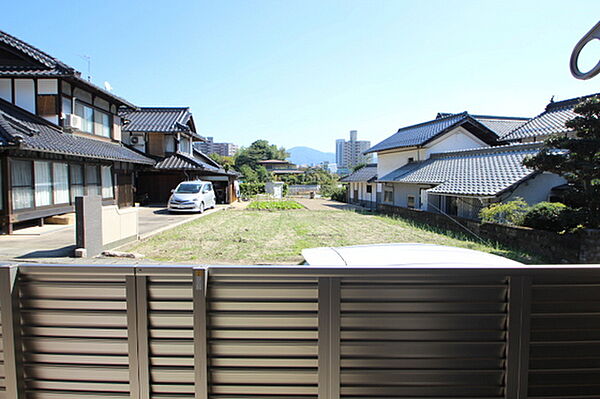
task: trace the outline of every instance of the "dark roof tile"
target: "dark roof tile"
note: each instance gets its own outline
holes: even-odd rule
[[[377,178],[377,164],[370,164],[360,169],[339,180],[342,182],[374,182]]]

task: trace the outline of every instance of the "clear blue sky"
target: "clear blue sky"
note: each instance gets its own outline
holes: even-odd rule
[[[246,146],[259,137],[287,148],[302,145],[333,152],[335,139],[347,136],[350,129],[358,130],[359,138],[379,142],[402,126],[432,119],[437,112],[464,112],[498,115],[532,116],[542,111],[552,94],[557,100],[600,92],[600,78],[578,82],[569,74],[568,61],[573,46],[600,18],[600,1],[366,1],[285,0],[275,1],[104,1],[7,1],[2,6],[1,29],[35,45],[86,74],[87,66],[80,54],[92,56],[92,80],[99,85],[108,80],[116,93],[141,106],[191,106],[199,133]],[[595,45],[585,56],[590,67],[600,58],[600,45]]]

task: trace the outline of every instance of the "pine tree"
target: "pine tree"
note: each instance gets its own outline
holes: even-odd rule
[[[523,165],[537,170],[555,173],[565,178],[569,182],[568,205],[581,208],[581,213],[586,226],[592,228],[600,228],[600,98],[596,96],[587,99],[576,106],[573,111],[579,115],[566,122],[565,126],[573,130],[572,132],[553,135],[546,140],[542,149],[538,154],[525,160]]]

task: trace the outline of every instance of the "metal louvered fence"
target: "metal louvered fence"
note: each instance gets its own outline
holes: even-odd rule
[[[232,267],[194,267],[69,266],[0,266],[0,398],[62,399],[79,398],[210,398],[327,399],[436,398],[440,399],[543,398],[600,398],[600,266],[561,266],[510,268],[398,268]]]

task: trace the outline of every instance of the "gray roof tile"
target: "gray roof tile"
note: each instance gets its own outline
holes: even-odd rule
[[[188,122],[192,119],[192,115],[188,107],[142,107],[137,110],[124,110],[120,112],[120,116],[128,121],[123,128],[124,131],[133,132],[160,132],[167,133],[186,132],[192,134],[197,137],[200,137],[188,126]]]
[[[374,182],[377,178],[377,164],[370,164],[360,169],[339,180],[342,182]]]
[[[539,115],[533,118],[526,123],[503,136],[501,140],[508,141],[520,140],[525,138],[542,137],[556,133],[563,133],[568,131],[564,123],[578,115],[573,110],[576,105],[583,100],[600,94],[600,93],[592,95],[555,102],[550,102],[546,107],[545,111]]]
[[[203,158],[201,153],[194,156],[181,153],[174,153],[156,163],[155,168],[159,170],[172,170],[207,171],[212,173],[228,175],[236,175],[236,173],[226,171],[215,163],[214,162],[209,162]]]
[[[433,154],[428,160],[408,164],[380,178],[379,181],[384,182],[417,183],[436,185],[427,192],[434,194],[445,194],[483,196],[495,196],[527,178],[533,176],[536,172],[522,165],[523,159],[527,156],[537,154],[542,144],[537,144],[516,144],[505,146],[480,148],[476,149]]]
[[[375,152],[397,148],[419,146],[426,144],[426,143],[459,126],[471,127],[471,131],[488,144],[495,144],[499,135],[505,133],[512,127],[513,129],[527,120],[526,118],[502,117],[491,116],[473,115],[464,112],[456,114],[441,113],[433,120],[399,129],[396,133],[367,150],[366,153]]]
[[[92,158],[152,165],[155,161],[128,148],[121,144],[73,135],[65,132],[45,120],[27,112],[0,99],[0,147],[16,147],[20,149]]]

